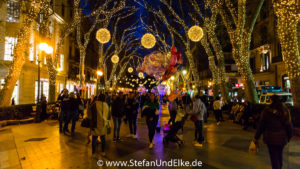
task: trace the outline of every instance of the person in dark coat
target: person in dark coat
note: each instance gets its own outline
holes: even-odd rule
[[[124,115],[124,101],[123,94],[121,93],[118,94],[120,95],[113,95],[112,98],[111,108],[113,120],[114,122],[114,126],[113,141],[119,141],[120,139],[120,130],[122,119],[122,118]]]
[[[242,116],[243,122],[244,120],[243,126],[244,124],[243,130],[247,130],[247,129],[249,126],[249,118],[252,116],[253,112],[253,108],[252,104],[247,101],[245,101],[244,104],[244,111]]]
[[[60,95],[59,95],[57,100],[60,104],[61,108],[61,112],[59,116],[59,130],[61,134],[63,131],[63,124],[66,123],[67,117],[67,115],[69,111],[69,96],[68,91],[67,89],[63,89]],[[66,132],[70,132],[68,130],[68,127],[66,127]]]
[[[47,102],[46,97],[43,93],[41,103],[41,121],[45,120],[46,118],[47,120]]]
[[[159,105],[158,101],[156,100],[155,99],[155,94],[151,93],[149,101],[145,102],[145,104],[143,108],[142,116],[146,116],[146,121],[148,129],[148,133],[150,144],[149,143],[149,148],[152,149],[154,144],[153,143],[153,138],[155,134],[156,126],[158,117]]]
[[[136,137],[136,133],[137,125],[136,125],[138,110],[138,106],[139,108],[138,102],[134,95],[134,93],[129,93],[126,104],[125,105],[126,110],[126,114],[129,126],[130,132],[130,137],[134,138],[134,139],[138,138]]]
[[[72,137],[74,134],[76,122],[78,120],[79,114],[79,105],[81,101],[79,94],[76,95],[72,92],[71,91],[69,98],[69,105],[68,103],[69,108],[68,108],[69,110],[67,114],[67,120],[64,126],[63,132],[67,131],[68,125],[70,122],[71,120],[72,122],[71,133]]]
[[[263,133],[263,141],[267,144],[269,152],[271,162],[272,166],[272,169],[282,169],[282,155],[284,147],[290,140],[292,137],[292,126],[290,114],[289,110],[286,107],[280,100],[279,96],[273,95],[271,98],[271,102],[270,106],[266,107],[262,113],[261,120],[260,118],[259,126],[255,134],[254,138],[254,142],[258,145],[258,140]]]

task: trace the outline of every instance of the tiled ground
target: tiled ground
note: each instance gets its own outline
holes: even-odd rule
[[[206,141],[203,148],[196,148],[192,146],[194,131],[194,125],[189,121],[185,124],[184,132],[182,136],[185,142],[184,146],[180,148],[171,143],[167,146],[162,145],[163,132],[155,134],[155,146],[153,150],[148,149],[147,129],[143,119],[139,119],[138,126],[138,141],[125,137],[128,133],[128,126],[123,123],[121,129],[122,142],[116,143],[112,143],[112,134],[107,137],[107,158],[98,157],[103,160],[128,160],[132,159],[141,160],[145,159],[149,160],[162,159],[166,160],[175,159],[181,159],[189,161],[198,160],[202,160],[204,169],[271,169],[266,146],[262,143],[258,154],[255,156],[248,154],[248,147],[253,135],[253,131],[243,131],[239,126],[228,121],[217,127],[212,117],[210,118],[209,123],[204,125],[204,130]],[[19,169],[85,169],[102,168],[97,166],[96,160],[91,158],[91,145],[86,145],[87,129],[80,127],[80,123],[76,123],[78,124],[75,137],[60,135],[58,131],[58,125],[56,121],[46,121],[38,124],[28,124],[16,126],[9,126],[4,128],[0,128],[0,168]],[[298,138],[294,138],[290,144],[285,148],[284,155],[284,169],[300,169],[300,142]],[[163,115],[161,122],[162,123],[168,119],[167,115]],[[105,168],[118,168],[116,167],[102,167]],[[193,168],[191,167],[180,167],[183,168]]]

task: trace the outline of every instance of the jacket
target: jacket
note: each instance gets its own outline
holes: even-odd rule
[[[197,117],[197,119],[201,121],[204,120],[204,115],[206,112],[206,108],[204,104],[200,99],[195,99],[197,100],[193,101],[193,107],[192,111],[193,115]]]
[[[169,111],[177,111],[177,104],[175,100],[171,101],[169,101],[168,107]]]
[[[108,121],[109,113],[109,109],[107,103],[105,102],[96,101],[95,103],[96,105],[97,114],[96,112],[97,123],[96,125],[97,127],[92,129],[91,132],[91,134],[95,136],[99,136],[106,135],[107,133],[107,128],[109,125],[109,119]]]
[[[278,115],[278,111],[269,107],[268,107],[266,108],[265,108],[262,114],[259,124],[259,126],[255,134],[255,138],[257,141],[262,133],[263,135],[263,139],[266,144],[273,145],[284,145],[288,143],[292,136],[292,125],[290,120],[290,116],[289,112],[287,108],[284,109],[289,119],[284,119]]]
[[[152,118],[150,117],[155,118],[157,115],[155,113],[158,109],[159,111],[159,103],[155,101],[153,102],[147,101],[144,106],[143,109],[143,111],[142,116],[146,116],[148,118]]]
[[[117,117],[122,117],[124,114],[124,103],[123,99],[120,99],[119,97],[117,98],[116,99],[112,101],[111,106],[112,116]]]

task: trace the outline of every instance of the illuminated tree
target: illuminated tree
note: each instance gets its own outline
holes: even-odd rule
[[[206,0],[205,1],[205,10],[209,10],[212,14],[210,16],[206,14],[205,15],[205,11],[201,10],[201,8],[197,2],[196,0],[190,0],[190,2],[198,15],[201,19],[201,21],[203,24],[203,29],[204,35],[201,41],[201,45],[203,46],[208,56],[209,63],[209,67],[212,73],[214,88],[214,92],[215,96],[217,96],[219,92],[219,88],[221,91],[222,98],[223,96],[228,103],[229,99],[228,90],[226,83],[225,65],[224,56],[223,52],[222,47],[215,32],[216,28],[216,22],[217,14],[218,14],[215,8],[210,8],[210,2],[212,1]],[[194,16],[190,13],[191,18],[196,22],[200,22],[196,19],[196,16]],[[211,44],[214,54],[212,51],[210,47]],[[215,62],[215,57],[217,60],[217,65]]]
[[[104,25],[109,23],[109,21],[113,16],[116,13],[121,10],[125,7],[125,0],[120,1],[119,3],[114,3],[114,5],[112,9],[109,8],[109,7],[111,0],[106,0],[104,3],[99,6],[99,8],[91,13],[95,20],[90,27],[87,32],[82,35],[83,32],[80,24],[77,24],[77,30],[76,28],[77,38],[76,36],[77,43],[80,53],[80,64],[79,66],[80,84],[84,90],[85,88],[85,75],[84,70],[85,70],[84,66],[85,64],[86,50],[89,43],[91,34],[98,24],[102,23],[103,24],[104,22]],[[80,22],[82,22],[83,18],[83,14],[80,12],[82,12],[79,8],[75,8],[74,11],[74,18]]]
[[[161,9],[157,10],[153,9],[153,7],[149,5],[146,1],[142,0],[143,4],[139,1],[135,0],[135,2],[144,7],[148,10],[155,14],[162,22],[166,26],[170,33],[171,32],[178,37],[184,46],[185,52],[185,54],[188,60],[190,69],[191,69],[192,75],[193,76],[195,85],[198,85],[199,83],[199,77],[198,72],[193,55],[192,56],[191,44],[190,40],[188,36],[188,32],[189,28],[186,24],[184,20],[180,17],[166,1],[162,0],[160,1],[167,7],[170,12],[171,15],[175,17],[174,22],[177,22],[183,27],[184,31],[183,35],[178,32],[176,28],[170,23],[172,21],[168,20],[168,19]]]
[[[293,97],[293,101],[295,106],[300,106],[300,68],[299,43],[298,39],[299,35],[299,29],[297,29],[299,25],[300,15],[300,2],[295,0],[273,0],[274,11],[277,17],[277,31],[281,46],[282,50],[283,59],[289,78],[291,82],[291,88]]]
[[[35,19],[39,13],[41,9],[41,4],[49,1],[47,0],[33,0],[31,1],[24,1],[24,9],[20,10],[23,11],[22,16],[24,16],[24,20],[23,18],[20,23],[20,28],[17,37],[18,40],[16,45],[14,49],[13,58],[12,64],[11,64],[8,75],[5,79],[5,84],[3,88],[0,93],[0,106],[9,106],[10,104],[10,100],[15,86],[17,81],[18,81],[22,68],[26,60],[26,51],[28,50],[30,34],[30,29],[31,29]]]
[[[258,6],[256,7],[254,15],[251,15],[251,21],[249,22],[246,21],[246,6],[247,0],[240,0],[234,1],[228,0],[218,0],[214,1],[213,5],[218,11],[221,16],[228,33],[232,47],[232,55],[235,62],[237,66],[239,72],[245,85],[245,96],[247,100],[253,103],[258,103],[258,98],[255,86],[252,72],[250,66],[250,45],[252,32],[258,16],[265,0],[259,0]],[[234,5],[234,2],[236,2],[237,5]]]
[[[133,36],[135,32],[134,31],[138,28],[135,23],[131,25],[131,24],[128,25],[126,29],[120,29],[119,24],[120,21],[126,19],[130,16],[134,14],[136,11],[134,8],[130,8],[125,10],[126,14],[118,16],[116,20],[113,24],[114,26],[113,28],[113,32],[111,42],[106,48],[101,44],[99,60],[99,67],[105,70],[104,80],[107,88],[109,88],[110,87],[113,81],[119,64],[121,64],[123,60],[130,57],[136,53],[137,47],[136,47],[138,43],[139,39]],[[110,58],[114,55],[122,55],[121,59],[118,63],[114,63],[112,67],[109,76],[108,74],[108,70],[107,65],[110,65],[110,63],[106,63],[111,61]]]

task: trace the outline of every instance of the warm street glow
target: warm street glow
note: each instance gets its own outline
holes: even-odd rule
[[[172,75],[170,79],[173,80],[176,78],[173,76]]]
[[[59,71],[59,72],[63,70],[61,67],[56,70]]]
[[[187,73],[186,69],[185,71],[184,69],[182,72],[183,75],[186,75]]]
[[[98,70],[97,73],[98,76],[103,76],[103,72],[100,70]]]

